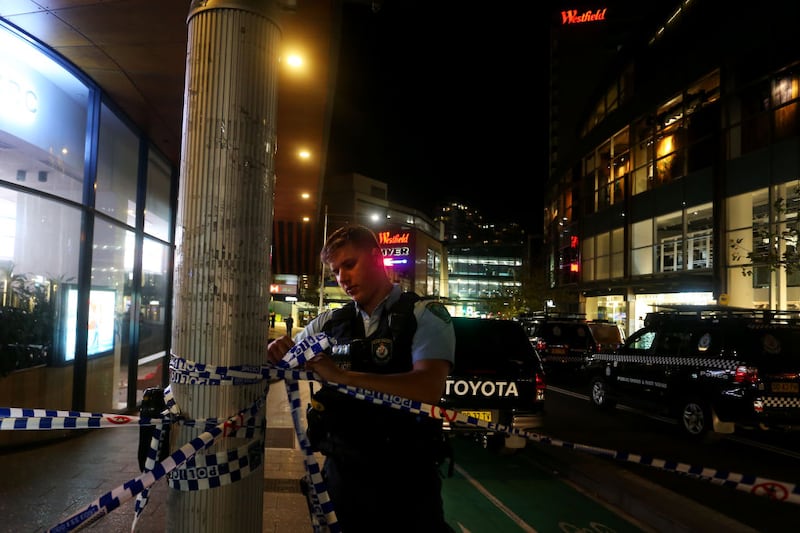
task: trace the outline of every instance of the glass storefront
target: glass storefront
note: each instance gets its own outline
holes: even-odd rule
[[[161,154],[149,147],[142,135],[104,103],[97,87],[0,23],[0,200],[0,405],[56,409],[72,409],[104,412],[134,409],[146,386],[161,385],[169,342],[167,314],[171,296],[173,185],[176,170]]]

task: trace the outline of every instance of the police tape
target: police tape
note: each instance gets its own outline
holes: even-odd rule
[[[207,385],[254,383],[260,380],[284,380],[290,400],[295,431],[302,449],[310,487],[309,502],[315,532],[325,528],[332,533],[339,531],[336,516],[317,463],[303,428],[298,381],[307,380],[320,381],[316,374],[295,369],[328,346],[327,337],[320,334],[295,346],[279,365],[226,367],[200,364],[174,357],[170,361],[171,381]],[[518,436],[537,442],[684,474],[779,501],[800,503],[800,487],[796,484],[750,475],[717,470],[694,465],[569,442],[487,421],[450,409],[389,394],[328,382],[340,392],[365,401],[434,418],[485,428],[490,431]],[[249,420],[247,429],[254,430],[253,417],[244,418],[243,411],[208,430],[160,463],[151,460],[151,449],[145,473],[102,496],[49,531],[71,531],[95,521],[135,495],[137,499],[137,516],[146,500],[147,490],[155,481],[178,468],[186,466],[187,461],[227,431],[244,429],[243,420]],[[181,419],[169,387],[165,391],[168,408],[163,419],[150,419],[113,414],[14,408],[0,408],[0,429],[69,429],[167,423],[208,424],[216,420],[194,421]],[[250,460],[255,447],[251,444],[217,458],[200,466],[195,462],[192,470],[172,475],[180,490],[201,490],[233,482],[260,466],[260,458]]]
[[[336,517],[335,511],[326,486],[305,430],[301,415],[302,410],[298,379],[286,378],[285,383],[296,435],[301,448],[304,454],[304,463],[306,470],[306,479],[308,490],[307,497],[314,532],[326,531],[330,533],[339,533],[341,530]]]
[[[105,493],[77,512],[47,530],[50,533],[58,533],[74,531],[90,525],[150,487],[158,480],[164,477],[193,457],[200,451],[210,446],[226,430],[224,421],[210,431],[204,432],[180,448],[162,461],[154,464],[152,470],[147,471],[140,475]]]
[[[475,418],[452,409],[408,399],[398,396],[329,382],[340,392],[365,401],[409,412],[446,420],[450,423],[457,422],[480,427],[493,431],[523,437],[532,441],[584,452],[624,462],[628,462],[688,475],[723,486],[740,490],[777,501],[800,504],[800,485],[793,483],[752,475],[720,470],[626,452],[574,443],[553,438],[543,435]]]

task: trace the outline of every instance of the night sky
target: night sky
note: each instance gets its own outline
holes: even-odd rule
[[[489,222],[517,222],[535,233],[541,233],[543,186],[547,173],[548,10],[545,3],[505,2],[386,0],[376,12],[366,3],[344,3],[339,67],[328,157],[327,173],[356,172],[389,184],[389,199],[432,215],[433,206],[455,198],[472,204]]]

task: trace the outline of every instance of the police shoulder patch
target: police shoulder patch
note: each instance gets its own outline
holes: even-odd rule
[[[446,323],[448,323],[451,321],[451,317],[444,305],[437,301],[431,301],[426,303],[426,309]]]

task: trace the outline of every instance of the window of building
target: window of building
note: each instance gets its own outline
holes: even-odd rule
[[[169,241],[172,216],[171,201],[171,188],[172,182],[170,165],[164,158],[150,149],[148,161],[147,184],[145,206],[144,229],[147,234],[165,241]]]
[[[139,157],[139,140],[137,135],[104,104],[101,109],[100,131],[98,149],[97,180],[95,205],[99,211],[131,226],[135,226],[135,215],[137,203],[137,189]]]
[[[583,239],[581,254],[581,279],[585,282],[587,282],[595,280],[595,237],[589,237]]]
[[[657,265],[657,272],[669,272],[683,270],[683,244],[684,240],[683,229],[682,213],[678,211],[667,215],[661,216],[656,218]]]
[[[610,270],[610,277],[618,279],[624,277],[624,228],[617,228],[611,231]]]
[[[610,258],[609,233],[602,233],[595,236],[595,249],[596,253],[595,260],[596,261],[595,274],[596,280],[610,279]]]
[[[626,181],[631,169],[631,163],[629,133],[629,128],[624,128],[621,132],[614,136],[613,141],[613,153],[611,169],[611,176],[612,186],[611,188],[612,204],[617,204],[623,201],[625,196]]]
[[[602,210],[625,200],[625,184],[631,168],[629,134],[629,129],[625,128],[593,152],[584,157],[584,187],[586,202],[584,210],[586,214]]]
[[[634,144],[632,152],[633,162],[633,174],[632,195],[639,194],[648,190],[653,187],[654,173],[655,148],[654,133],[655,116],[646,116],[633,125]]]
[[[800,133],[800,120],[798,120],[798,104],[799,82],[797,73],[790,71],[779,75],[772,80],[772,91],[773,102],[775,109],[773,116],[774,124],[774,136],[776,141],[796,136]]]
[[[88,364],[74,367],[85,374],[73,381],[73,370],[65,368],[31,379],[30,401],[39,401],[46,396],[56,405],[71,405],[74,397],[73,387],[86,379],[83,409],[97,412],[136,407],[130,400],[128,382],[132,341],[139,340],[138,357],[155,356],[165,360],[170,331],[163,314],[171,278],[171,177],[174,171],[164,157],[151,156],[147,214],[137,200],[141,136],[110,108],[102,105],[98,122],[89,111],[89,101],[100,98],[98,88],[0,23],[0,79],[4,86],[0,107],[0,230],[0,321],[20,320],[18,332],[26,332],[24,338],[9,338],[4,328],[0,345],[13,343],[25,346],[26,353],[12,364],[11,372],[32,366],[66,367],[83,358]],[[87,285],[79,285],[79,259],[91,257],[91,275]],[[132,316],[134,296],[141,290],[143,316]],[[144,238],[135,222],[144,218],[149,232],[162,241]],[[87,131],[100,131],[98,147],[87,147]],[[142,287],[131,286],[139,263],[143,272]],[[95,184],[95,202],[90,203],[89,184]],[[97,161],[85,163],[86,154],[97,154]],[[87,241],[86,227],[92,227],[91,239]],[[47,390],[34,390],[45,381]],[[136,242],[145,244],[139,251]]]
[[[712,234],[713,222],[713,210],[711,202],[655,218],[655,243],[656,272],[673,272],[683,270],[711,268],[713,260],[712,256],[713,244]],[[641,235],[635,235],[635,239],[641,239]]]
[[[442,258],[441,254],[432,249],[427,249],[426,254],[426,285],[424,294],[437,296],[440,295],[440,286],[441,266]]]
[[[33,190],[41,191],[76,202],[81,202],[83,194],[85,146],[89,89],[75,76],[31,45],[0,26],[0,80],[2,87],[0,102],[0,146],[3,150],[0,160],[0,180],[17,184]]]
[[[719,84],[719,71],[714,71],[663,104],[652,114],[646,115],[634,123],[632,135],[634,142],[631,156],[633,173],[632,194],[636,195],[679,178],[690,172],[705,168],[712,164],[717,155],[717,133],[720,127]]]
[[[631,224],[631,274],[635,276],[653,273],[653,260],[654,256],[653,243],[653,219],[648,219]]]
[[[712,204],[708,203],[686,211],[687,229],[687,252],[688,256],[687,269],[710,269],[712,265],[712,260],[713,212]]]
[[[685,125],[687,132],[687,173],[710,167],[719,156],[720,151],[718,133],[721,128],[721,112],[719,80],[719,71],[714,71],[687,90],[686,95],[686,116]]]

